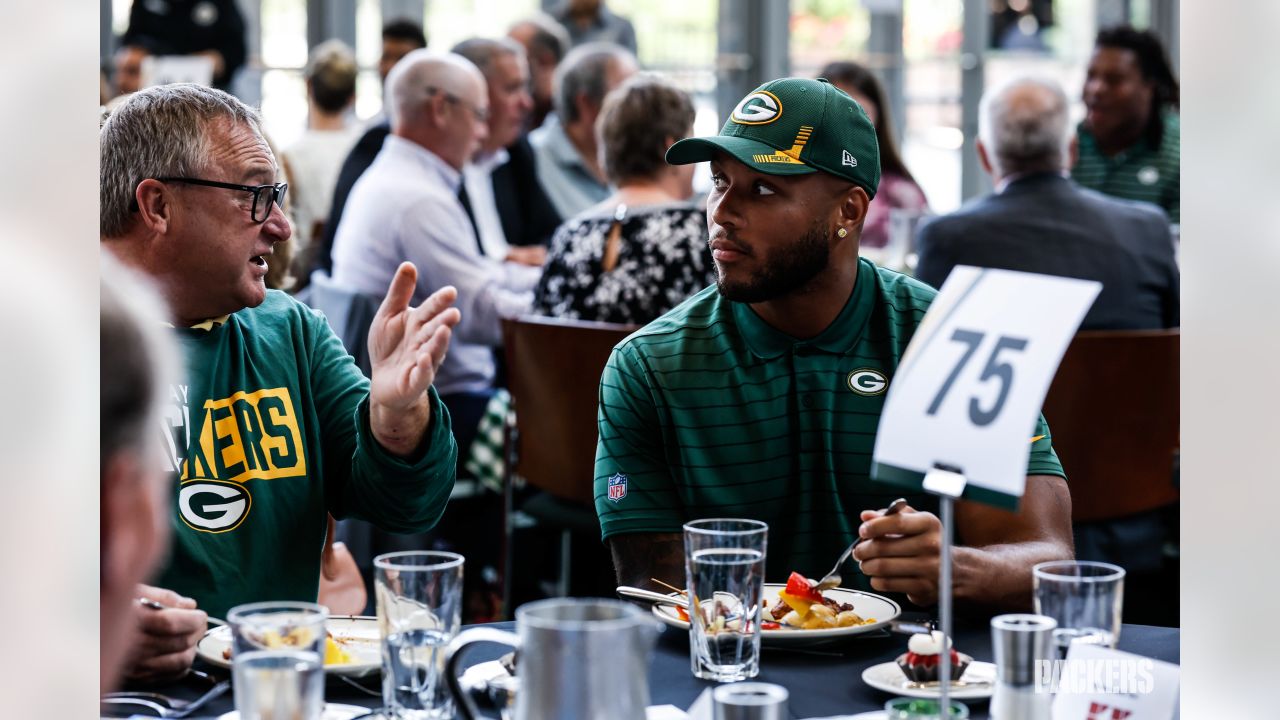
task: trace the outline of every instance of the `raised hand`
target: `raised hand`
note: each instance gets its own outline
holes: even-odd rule
[[[430,420],[427,392],[445,356],[453,328],[460,320],[460,312],[451,306],[456,298],[456,290],[448,285],[433,293],[418,307],[409,307],[417,282],[417,270],[411,262],[401,264],[370,327],[368,342],[371,362],[370,414],[371,428],[380,444],[394,454],[407,456],[417,448]]]

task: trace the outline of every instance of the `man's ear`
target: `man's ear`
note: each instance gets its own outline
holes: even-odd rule
[[[600,106],[592,102],[586,93],[581,93],[574,97],[574,101],[578,118],[595,118],[600,109]],[[594,119],[592,123],[594,126]]]
[[[1068,171],[1074,168],[1078,161],[1079,157],[1078,136],[1073,134],[1070,139],[1068,145],[1067,169]]]
[[[149,178],[142,181],[135,190],[134,199],[138,207],[138,216],[143,225],[151,231],[158,234],[164,234],[171,223],[174,206],[174,198],[171,188],[158,180]]]
[[[845,195],[841,208],[841,226],[847,225],[851,230],[862,225],[868,210],[870,199],[865,189],[855,184]]]

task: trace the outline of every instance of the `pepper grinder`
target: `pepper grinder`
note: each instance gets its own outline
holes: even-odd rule
[[[1054,656],[1053,633],[1057,626],[1056,620],[1046,616],[1030,614],[1007,614],[994,617],[991,622],[994,658],[997,669],[997,680],[989,708],[992,720],[1050,720],[1053,696],[1047,686],[1037,686],[1037,662],[1048,663]]]

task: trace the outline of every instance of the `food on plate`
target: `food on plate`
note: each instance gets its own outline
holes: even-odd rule
[[[296,629],[283,635],[274,631],[267,631],[261,637],[261,646],[266,649],[278,649],[286,647],[297,647],[308,640],[310,632],[304,629]],[[331,632],[326,632],[324,647],[324,665],[336,665],[353,663],[352,655],[344,649],[342,642],[335,638]],[[232,650],[230,645],[221,652],[224,660],[230,661],[232,656]]]
[[[942,631],[934,631],[929,634],[915,634],[909,639],[908,652],[896,658],[896,663],[909,680],[916,682],[936,682],[939,678],[940,659],[945,645],[949,650],[948,654],[951,667],[950,677],[952,681],[958,680],[973,660],[970,656],[959,653],[952,647],[950,642],[945,642]]]
[[[766,613],[780,626],[810,630],[851,627],[875,623],[875,618],[863,618],[855,612],[852,604],[838,602],[821,594],[808,579],[796,572],[792,572],[784,589],[779,592],[779,601]],[[762,623],[762,629],[771,629],[772,623]]]

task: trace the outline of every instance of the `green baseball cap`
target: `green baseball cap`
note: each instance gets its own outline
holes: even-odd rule
[[[874,126],[856,101],[825,79],[783,78],[763,84],[739,102],[717,136],[683,139],[673,144],[666,153],[667,163],[675,165],[709,161],[717,150],[725,152],[759,172],[774,175],[798,175],[822,171],[853,182],[874,198],[880,178],[879,150]]]

